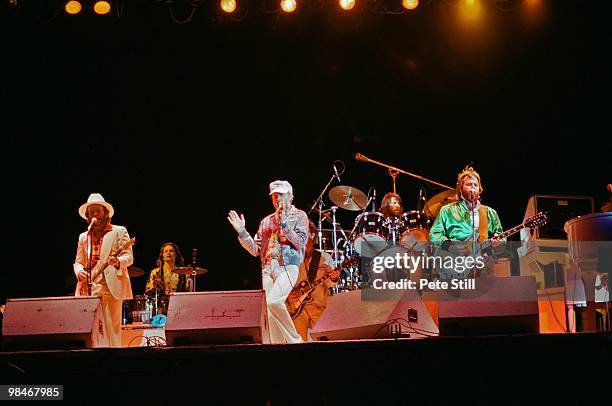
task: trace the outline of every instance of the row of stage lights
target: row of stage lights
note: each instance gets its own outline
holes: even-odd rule
[[[105,0],[95,0],[93,4],[92,8],[94,12],[99,15],[106,15],[110,13],[112,7],[110,2]],[[76,15],[80,13],[83,9],[83,3],[79,0],[68,0],[64,5],[64,9],[66,13],[72,15]]]
[[[297,7],[297,0],[280,0],[280,7],[283,12],[287,13],[291,13],[295,11]],[[236,0],[219,0],[220,7],[224,12],[228,13],[232,13],[236,10],[237,6]],[[356,3],[356,0],[338,0],[339,7],[346,11],[353,9]],[[419,0],[402,0],[402,6],[407,10],[412,10],[416,8],[419,4]]]
[[[112,6],[110,2],[105,0],[94,0],[92,10],[99,15],[106,15],[110,13]],[[81,0],[68,0],[64,5],[64,9],[67,14],[72,15],[80,14],[83,9],[83,5]],[[298,3],[297,0],[279,0],[279,4],[282,11],[286,13],[293,13],[297,8]],[[237,10],[237,0],[220,0],[219,3],[220,8],[225,12],[230,14]],[[344,10],[350,10],[354,8],[357,0],[338,0],[339,7]],[[419,0],[402,0],[403,9],[410,10],[416,9],[419,4]]]

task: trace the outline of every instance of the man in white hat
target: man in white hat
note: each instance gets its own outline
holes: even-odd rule
[[[229,211],[228,220],[237,232],[240,244],[253,256],[260,256],[262,267],[262,286],[266,293],[270,333],[270,339],[272,343],[289,343],[302,342],[302,338],[297,332],[285,305],[285,301],[296,282],[299,270],[299,264],[303,262],[308,233],[308,219],[306,213],[292,205],[293,195],[292,186],[286,181],[278,180],[270,183],[270,195],[276,212],[265,217],[260,223],[257,233],[253,238],[246,230],[244,215],[240,215],[234,210]]]
[[[91,295],[101,297],[102,309],[104,320],[104,332],[110,347],[121,347],[122,301],[132,299],[132,290],[127,267],[133,264],[133,254],[131,246],[135,241],[129,237],[128,230],[124,226],[111,225],[110,221],[114,213],[114,209],[99,193],[92,193],[86,203],[80,206],[78,211],[80,216],[89,222],[88,230],[79,235],[76,257],[73,268],[78,281],[75,296]]]

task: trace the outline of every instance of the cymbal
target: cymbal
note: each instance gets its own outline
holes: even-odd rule
[[[145,272],[140,268],[134,266],[130,266],[127,268],[128,270],[129,277],[138,277],[143,276]]]
[[[176,268],[171,272],[181,274],[190,275],[194,272],[197,274],[204,274],[208,272],[208,270],[203,268],[187,266],[185,267],[178,267]]]
[[[442,207],[450,203],[456,202],[458,199],[456,195],[456,191],[450,189],[439,193],[435,195],[426,202],[425,207],[425,213],[430,215],[436,218],[441,208]]]
[[[349,186],[339,185],[332,188],[329,192],[329,197],[331,201],[339,207],[347,210],[356,211],[364,209],[368,202],[367,196],[360,190]]]

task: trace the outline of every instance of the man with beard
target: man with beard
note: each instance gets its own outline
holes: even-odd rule
[[[121,347],[122,304],[124,300],[132,299],[132,290],[127,267],[133,264],[132,241],[125,227],[111,224],[111,219],[114,214],[114,207],[106,202],[101,194],[93,193],[83,205],[78,210],[79,215],[89,223],[88,230],[79,235],[75,261],[73,268],[78,281],[75,296],[82,296],[90,295],[101,297],[102,313],[104,321],[104,332],[110,347]]]

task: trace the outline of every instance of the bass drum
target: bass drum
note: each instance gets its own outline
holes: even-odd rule
[[[420,253],[425,252],[429,246],[429,230],[433,222],[432,218],[417,210],[404,213],[401,218],[403,224],[403,228],[400,243],[409,250],[413,250]]]
[[[403,279],[413,281],[417,283],[423,275],[423,268],[424,258],[420,253],[416,253],[400,245],[387,248],[371,259],[368,265],[368,284],[371,286],[376,286],[380,287],[379,282],[375,282],[378,278],[381,282],[398,282]]]

